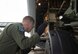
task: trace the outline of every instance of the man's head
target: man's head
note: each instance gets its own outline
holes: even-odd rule
[[[23,19],[22,23],[24,28],[27,32],[30,32],[32,29],[34,25],[34,19],[30,16],[25,16]]]

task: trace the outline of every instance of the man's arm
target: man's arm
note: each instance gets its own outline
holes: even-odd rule
[[[13,25],[12,24],[12,28],[9,27],[8,29],[12,29],[10,31],[12,37],[20,48],[23,49],[31,48],[33,46],[38,42],[39,42],[40,38],[38,34],[37,33],[33,34],[30,38],[26,37],[19,31],[17,26]]]
[[[44,31],[48,24],[47,20],[46,22],[45,20],[38,28],[36,31],[40,36]]]

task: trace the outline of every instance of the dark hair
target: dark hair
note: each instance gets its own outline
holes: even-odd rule
[[[34,17],[29,16],[25,16],[23,19],[23,21],[26,20],[30,20],[33,24],[35,22],[33,18]]]

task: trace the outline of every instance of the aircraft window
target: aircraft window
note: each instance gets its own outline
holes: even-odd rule
[[[27,0],[0,0],[0,22],[21,22],[22,18],[27,15],[28,15],[27,9],[28,11],[27,6]]]

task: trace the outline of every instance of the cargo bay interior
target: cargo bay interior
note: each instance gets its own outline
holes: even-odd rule
[[[40,43],[37,44],[35,48],[31,48],[31,52],[30,50],[29,54],[78,54],[78,13],[77,15],[78,11],[78,3],[77,5],[78,1],[76,0],[31,0],[33,1],[27,0],[28,2],[28,4],[32,3],[30,4],[32,5],[28,5],[29,7],[28,6],[29,10],[28,11],[29,15],[33,16],[34,18],[35,16],[36,23],[35,30],[37,30],[37,29],[45,20],[48,21],[48,25],[45,29],[44,33],[41,35],[41,39]],[[0,34],[5,27],[6,26],[12,23],[16,23],[14,22],[0,22]],[[33,3],[33,6],[32,4]]]

